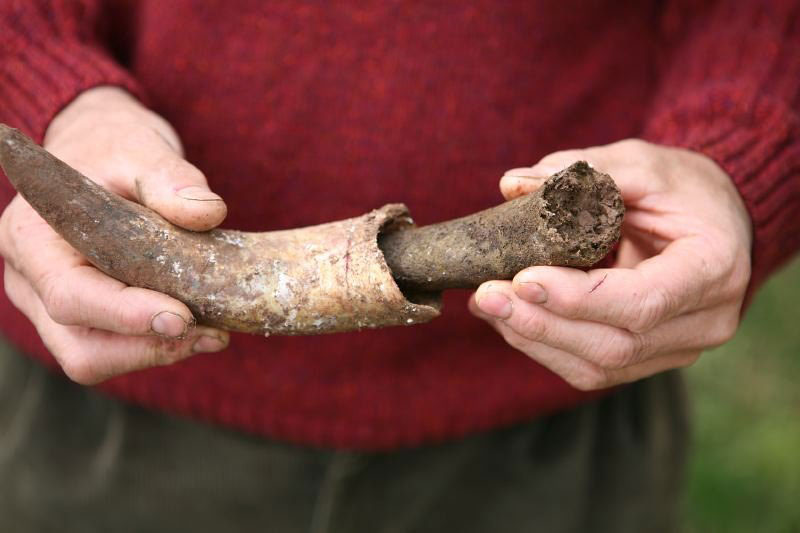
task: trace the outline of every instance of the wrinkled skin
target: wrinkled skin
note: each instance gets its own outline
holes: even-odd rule
[[[511,170],[501,179],[500,188],[507,199],[535,190],[551,171],[579,158],[614,177],[627,205],[618,258],[613,268],[601,268],[585,271],[561,267],[537,266],[523,270],[511,281],[490,281],[481,285],[469,302],[470,310],[497,330],[509,344],[562,377],[577,389],[594,390],[636,380],[669,369],[688,366],[696,361],[703,350],[722,344],[734,336],[750,275],[751,223],[742,201],[729,176],[710,159],[698,153],[650,144],[639,140],[626,140],[611,145],[552,153],[532,167]]]
[[[20,196],[16,196],[0,217],[0,252],[5,260],[4,287],[10,299],[32,322],[46,345],[70,378],[80,383],[89,384],[138,369],[172,363],[196,353],[219,351],[228,344],[228,332],[206,327],[197,327],[190,311],[183,303],[155,291],[130,287],[101,273],[64,241]],[[226,217],[226,206],[220,197],[209,190],[203,173],[183,159],[181,145],[175,132],[163,119],[146,109],[120,88],[100,87],[85,92],[57,115],[47,130],[44,146],[52,153],[111,191],[151,208],[175,224],[191,230],[205,230],[215,227]]]

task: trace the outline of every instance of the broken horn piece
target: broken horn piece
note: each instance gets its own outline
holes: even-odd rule
[[[473,215],[416,229],[404,204],[389,204],[359,217],[304,228],[257,233],[218,229],[200,233],[176,227],[151,210],[107,191],[15,130],[0,123],[0,164],[16,189],[61,236],[101,271],[127,284],[163,292],[187,304],[199,323],[228,330],[263,334],[306,335],[427,322],[440,314],[440,290],[451,288],[472,288],[489,279],[510,279],[517,271],[532,265],[589,266],[603,257],[618,239],[624,210],[619,191],[611,178],[580,161],[549,178],[538,191]]]

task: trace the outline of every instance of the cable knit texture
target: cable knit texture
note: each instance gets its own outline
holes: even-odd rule
[[[717,161],[735,181],[754,221],[754,287],[798,249],[800,230],[800,63],[797,2],[705,2],[531,1],[413,2],[386,1],[302,2],[8,0],[0,5],[0,119],[41,140],[51,118],[79,92],[99,84],[120,85],[143,99],[178,129],[190,160],[205,172],[213,189],[227,199],[231,211],[225,227],[259,231],[302,226],[352,216],[391,201],[404,201],[420,224],[456,217],[500,202],[496,181],[505,169],[530,164],[553,150],[600,144],[635,136],[704,152]],[[443,440],[518,422],[590,400],[598,394],[581,393],[504,343],[488,326],[467,315],[465,291],[447,294],[445,316],[425,326],[306,338],[268,338],[234,335],[229,350],[117,378],[100,387],[131,402],[272,437],[310,445],[382,450]],[[27,320],[2,296],[0,300],[0,325],[5,336],[47,364],[56,366]],[[0,203],[5,206],[14,193],[5,179],[0,186]]]
[[[737,1],[707,6],[705,17],[697,17],[690,3],[672,5],[662,20],[665,35],[674,45],[664,59],[664,72],[644,135],[654,142],[685,147],[704,153],[716,161],[731,176],[745,202],[753,223],[753,272],[749,294],[778,266],[791,257],[800,246],[800,65],[800,2],[756,2],[751,8]]]

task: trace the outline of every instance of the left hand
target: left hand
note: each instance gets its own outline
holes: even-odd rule
[[[512,281],[489,281],[480,286],[468,303],[472,313],[488,322],[513,346],[581,390],[598,389],[636,380],[670,369],[694,364],[703,350],[724,343],[734,335],[739,323],[740,311],[750,276],[751,223],[747,211],[730,177],[714,161],[699,153],[651,144],[640,140],[626,140],[605,146],[552,153],[532,167],[508,171],[499,184],[507,200],[536,190],[545,178],[577,160],[586,160],[597,169],[610,174],[620,188],[626,207],[618,256],[613,268],[600,268],[587,271],[563,267],[533,266],[518,273]]]
[[[214,352],[224,349],[230,340],[227,332],[204,326],[196,327],[191,310],[179,300],[152,290],[129,286],[100,272],[53,230],[21,196],[17,194],[0,216],[0,254],[5,260],[3,287],[9,299],[32,323],[41,339],[69,378],[81,384],[94,384],[118,375],[153,366],[171,364],[197,353]],[[221,198],[209,190],[205,175],[184,159],[178,135],[164,119],[144,107],[122,88],[99,86],[85,91],[58,113],[47,129],[43,147],[107,189],[150,208],[175,224],[191,230],[202,231],[215,227],[224,219],[228,209]]]

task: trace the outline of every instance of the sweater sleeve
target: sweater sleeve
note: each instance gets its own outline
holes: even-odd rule
[[[122,87],[135,94],[140,95],[139,87],[130,75],[114,61],[102,42],[101,36],[108,22],[108,7],[100,0],[5,0],[0,3],[0,108],[0,121],[22,130],[38,142],[42,141],[48,124],[57,113],[81,92],[97,85],[114,85]]]
[[[773,271],[790,258],[800,247],[800,5],[796,0],[776,0],[769,2],[754,0],[723,0],[698,9],[697,2],[675,3],[667,7],[662,20],[662,30],[667,44],[660,68],[659,86],[644,131],[644,138],[658,143],[682,147],[701,152],[715,160],[731,177],[744,200],[752,221],[754,236],[752,252],[753,268],[749,294]]]

